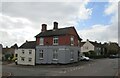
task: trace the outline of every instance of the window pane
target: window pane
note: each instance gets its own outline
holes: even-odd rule
[[[22,54],[24,54],[24,50],[22,50]]]
[[[73,52],[75,51],[71,50],[70,52],[71,56],[71,60],[73,60],[74,56],[74,53]]]
[[[57,50],[53,50],[53,59],[58,59],[58,54]]]
[[[43,50],[38,50],[40,51],[39,56],[39,58],[43,58]]]
[[[32,60],[32,58],[29,58],[28,61],[31,62]]]
[[[25,59],[24,58],[26,57],[21,57],[21,60],[24,61]]]
[[[15,54],[15,58],[16,57],[19,55]]]
[[[29,50],[29,54],[32,54],[32,50]]]
[[[40,38],[40,45],[43,45],[44,41],[44,38]]]
[[[54,37],[53,40],[53,45],[58,45],[58,37]]]
[[[71,45],[74,45],[74,37],[72,35],[70,39],[71,41]]]

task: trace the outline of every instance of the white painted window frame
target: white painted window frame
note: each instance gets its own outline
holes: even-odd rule
[[[53,36],[53,45],[58,45],[59,43],[59,39],[56,35],[54,38]],[[56,44],[56,42],[57,42],[57,43]]]
[[[58,50],[53,50],[53,60],[58,60]],[[54,55],[55,55],[55,56],[54,57]]]
[[[38,50],[40,51],[39,54],[39,59],[43,59],[44,56],[43,51],[44,50]],[[42,56],[43,57],[40,57],[40,53]]]
[[[40,45],[44,45],[44,38],[42,37],[40,37],[39,41],[40,39],[39,44]]]

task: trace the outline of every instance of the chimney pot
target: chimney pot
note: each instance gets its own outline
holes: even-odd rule
[[[97,43],[97,41],[94,42]]]
[[[28,42],[28,40],[25,41]]]
[[[52,29],[58,29],[58,22],[54,22],[54,28]]]
[[[42,27],[41,32],[43,32],[47,30],[47,24],[42,24]]]
[[[89,39],[86,40],[89,41]]]

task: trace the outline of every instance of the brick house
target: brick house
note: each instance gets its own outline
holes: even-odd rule
[[[54,22],[54,26],[52,30],[47,30],[47,26],[46,24],[42,24],[42,28],[40,33],[35,36],[36,38],[36,45],[37,43],[36,50],[36,64],[49,64],[53,63],[55,64],[59,63],[64,64],[76,62],[79,60],[80,49],[79,44],[81,41],[82,40],[77,33],[76,29],[74,27],[58,28],[58,23],[56,22]]]
[[[2,48],[2,60],[10,60],[7,58],[11,57],[14,57],[15,51],[15,50],[19,49],[18,48],[17,44],[12,45],[14,46],[9,47],[7,46]]]

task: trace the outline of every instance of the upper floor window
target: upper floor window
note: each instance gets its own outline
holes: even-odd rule
[[[80,45],[80,41],[78,39],[78,47]]]
[[[73,44],[74,46],[74,36],[71,36],[70,41],[72,46]]]
[[[32,54],[32,50],[29,50],[29,54]]]
[[[40,54],[39,52],[39,58],[42,59],[43,59],[43,50],[39,50]]]
[[[24,50],[22,50],[22,54],[24,54]]]
[[[57,50],[53,50],[53,60],[58,60],[58,51]]]
[[[54,37],[53,40],[53,45],[58,45],[58,37]]]
[[[40,44],[39,42],[40,45],[44,45],[44,38],[41,37],[40,40]]]

